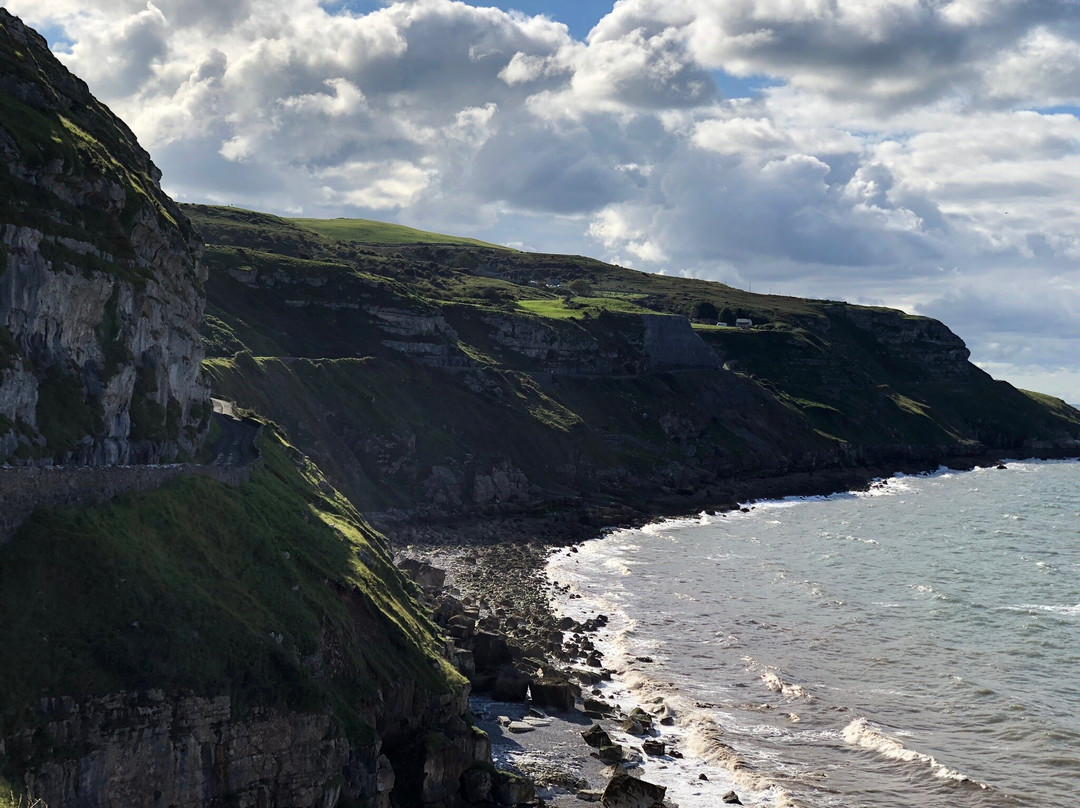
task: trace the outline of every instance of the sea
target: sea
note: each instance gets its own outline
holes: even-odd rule
[[[867,491],[748,504],[740,511],[658,522],[642,528],[618,530],[550,558],[548,570],[558,613],[582,619],[604,613],[609,620],[597,643],[616,678],[600,693],[627,711],[636,705],[675,721],[659,728],[661,739],[684,755],[648,758],[638,775],[668,787],[668,798],[683,808],[718,806],[730,790],[746,805],[866,808],[1072,808],[1080,803],[1080,463],[1073,461],[1010,461],[1002,468],[898,477],[874,483]],[[640,740],[618,735],[622,743],[640,745]]]

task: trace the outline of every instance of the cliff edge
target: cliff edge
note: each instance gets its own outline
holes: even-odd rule
[[[0,7],[0,463],[102,465],[162,462],[194,453],[210,420],[208,393],[199,369],[204,353],[198,331],[203,317],[205,273],[199,261],[201,248],[188,220],[159,187],[160,173],[128,128],[54,58],[42,37]]]

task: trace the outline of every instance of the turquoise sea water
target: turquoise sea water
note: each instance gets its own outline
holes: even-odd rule
[[[657,707],[661,698],[678,716],[678,726],[664,730],[688,758],[650,762],[645,774],[668,785],[680,806],[717,805],[720,791],[733,786],[748,804],[824,806],[991,806],[1073,806],[1080,777],[1080,462],[1012,462],[1007,468],[896,478],[863,493],[758,504],[752,511],[655,524],[640,530],[619,531],[551,559],[549,576],[583,597],[558,603],[563,612],[585,616],[601,611],[612,618],[602,646],[620,675],[610,696]]]

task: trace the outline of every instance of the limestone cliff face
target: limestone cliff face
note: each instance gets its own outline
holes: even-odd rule
[[[0,462],[104,465],[168,461],[195,450],[208,423],[207,389],[199,371],[204,352],[198,330],[203,314],[205,273],[199,262],[200,246],[189,223],[159,187],[160,173],[127,128],[49,53],[45,40],[0,8],[0,420]]]
[[[403,803],[395,789],[421,792],[425,806],[468,805],[460,796],[462,775],[479,764],[481,770],[491,765],[491,743],[484,734],[469,730],[459,716],[467,711],[467,689],[438,699],[423,696],[406,681],[387,687],[387,697],[370,719],[391,728],[367,745],[348,741],[336,719],[326,712],[303,713],[279,709],[258,709],[239,720],[229,697],[171,696],[159,690],[118,693],[95,699],[47,698],[31,709],[35,723],[0,740],[0,752],[18,760],[35,757],[44,761],[27,767],[22,781],[27,793],[44,805],[86,808],[168,805],[176,808],[290,806],[331,808],[344,800],[380,808]]]
[[[906,315],[898,311],[851,306],[844,308],[843,315],[874,340],[881,349],[900,358],[904,362],[918,369],[928,377],[938,379],[966,377],[973,367],[969,364],[970,352],[963,340],[941,322],[930,318]]]

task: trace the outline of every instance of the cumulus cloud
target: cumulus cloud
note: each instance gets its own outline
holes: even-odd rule
[[[1071,3],[974,0],[619,0],[582,42],[555,20],[446,0],[401,0],[364,15],[312,0],[9,0],[8,7],[31,24],[65,32],[61,58],[130,124],[164,170],[166,188],[183,199],[225,202],[289,213],[379,216],[552,251],[589,252],[645,269],[681,273],[785,292],[902,306],[941,316],[971,342],[977,358],[1019,371],[1040,366],[1050,384],[1071,384],[1063,345],[1076,347],[1065,323],[1075,308],[1038,316],[1041,291],[1074,308],[1080,294],[1066,281],[1080,269],[1080,119],[1080,15]],[[987,312],[998,299],[1027,302],[1029,309]],[[1080,402],[1080,390],[1052,389]]]

